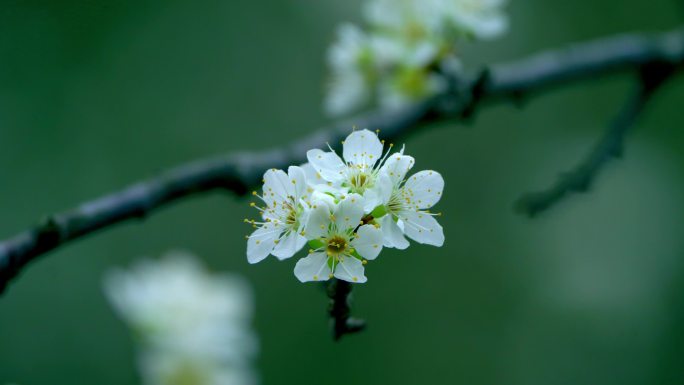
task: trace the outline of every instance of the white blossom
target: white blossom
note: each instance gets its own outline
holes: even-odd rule
[[[247,255],[249,263],[259,262],[270,254],[282,260],[291,257],[307,243],[304,234],[309,207],[306,201],[308,192],[305,172],[300,167],[290,166],[287,174],[281,170],[272,169],[265,172],[262,196],[253,191],[253,195],[260,198],[265,206],[261,207],[255,203],[250,204],[259,210],[262,220],[258,222],[254,220],[245,219],[245,222],[252,224],[256,229],[248,238]]]
[[[432,208],[440,199],[443,191],[444,181],[442,177],[438,172],[430,170],[421,171],[407,178],[406,174],[414,166],[414,160],[411,156],[403,155],[403,151],[392,155],[387,159],[381,170],[382,174],[387,176],[391,184],[391,192],[385,202],[383,207],[386,214],[380,219],[385,241],[385,246],[406,249],[409,245],[408,241],[404,238],[404,234],[417,242],[437,246],[442,246],[444,242],[443,229],[433,217],[441,214],[431,213],[428,209]]]
[[[265,178],[264,195],[260,197],[267,205],[260,209],[265,216],[272,205],[267,201],[272,179],[291,189],[280,193],[293,199],[287,200],[288,210],[262,223],[247,221],[257,227],[258,239],[252,234],[248,242],[264,242],[268,235],[275,239],[288,231],[301,237],[309,246],[309,255],[299,260],[294,269],[295,276],[302,282],[323,281],[333,278],[355,283],[367,282],[364,265],[377,258],[384,246],[405,250],[409,245],[407,237],[417,242],[441,247],[445,240],[442,228],[429,210],[438,202],[442,194],[444,182],[439,172],[429,170],[416,173],[407,179],[406,175],[414,163],[414,159],[400,151],[391,155],[392,144],[386,146],[373,131],[363,129],[353,131],[342,143],[342,156],[331,150],[312,149],[307,152],[308,163],[290,169],[290,175],[269,169]],[[275,221],[283,222],[286,215],[289,219],[287,223],[298,223],[287,230],[276,228]],[[299,200],[300,211],[290,209]],[[293,186],[302,186],[300,191],[295,191]],[[275,247],[268,243],[269,250]]]
[[[383,144],[378,138],[376,134],[366,129],[351,132],[344,142],[342,158],[333,151],[323,151],[319,149],[308,150],[307,155],[309,163],[324,180],[328,182],[329,186],[340,189],[341,191],[363,195],[365,204],[365,210],[370,211],[383,201],[383,192],[382,185],[377,183],[380,166],[383,160]]]
[[[364,274],[364,262],[362,258],[369,260],[375,259],[383,248],[383,235],[379,227],[363,223],[364,210],[363,199],[359,194],[349,194],[342,199],[332,212],[327,205],[316,206],[309,217],[308,236],[317,247],[309,251],[310,255],[299,260],[295,267],[295,275],[301,282],[316,281],[324,281],[334,277],[345,281],[363,283],[367,280]]]
[[[256,337],[250,326],[253,309],[251,292],[246,282],[240,277],[229,275],[213,275],[207,272],[194,257],[186,253],[174,252],[159,260],[143,260],[129,270],[114,270],[107,275],[104,283],[105,293],[118,314],[137,334],[139,345],[139,365],[145,385],[193,384],[198,385],[247,385],[255,383],[255,377],[250,365],[257,351]]]

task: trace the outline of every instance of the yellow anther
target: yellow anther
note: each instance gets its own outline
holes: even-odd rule
[[[257,195],[257,191],[252,191],[252,195],[255,196]]]
[[[314,279],[315,281],[318,280],[318,276],[316,275],[314,275],[313,277],[313,281]]]
[[[256,240],[255,244],[256,243],[258,245],[262,242],[260,240]]]
[[[354,282],[357,282],[358,280],[358,278],[356,277],[354,277],[352,278]]]
[[[368,261],[364,259],[363,261],[362,259],[362,264],[365,265],[367,265]]]
[[[331,272],[328,277],[331,278],[333,278],[333,274]]]
[[[279,242],[279,241],[277,238],[275,241],[274,239],[274,244],[278,244]]]

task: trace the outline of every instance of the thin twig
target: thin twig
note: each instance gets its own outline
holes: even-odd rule
[[[630,95],[618,114],[605,131],[603,135],[584,159],[573,169],[560,175],[556,183],[542,191],[525,194],[515,204],[516,210],[533,217],[549,209],[573,192],[578,193],[587,192],[591,187],[598,174],[611,159],[621,158],[623,152],[625,136],[635,125],[640,115],[653,95],[675,70],[670,64],[652,63],[641,68],[634,92]]]
[[[679,29],[670,32],[652,36],[633,34],[602,39],[540,54],[519,61],[492,66],[489,70],[459,79],[460,87],[453,88],[448,92],[400,110],[377,112],[343,122],[315,132],[307,137],[283,147],[266,151],[237,153],[198,161],[167,171],[153,178],[66,211],[52,215],[25,231],[0,243],[0,292],[27,264],[43,254],[84,236],[130,219],[145,217],[172,202],[212,190],[226,190],[241,195],[258,184],[264,171],[269,168],[282,168],[305,161],[306,150],[340,142],[353,125],[381,130],[384,139],[393,140],[422,128],[419,123],[468,117],[486,101],[498,101],[524,98],[555,86],[638,68],[649,63],[666,63],[679,68],[684,60],[684,32]]]

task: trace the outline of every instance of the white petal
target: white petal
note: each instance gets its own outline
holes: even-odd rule
[[[444,186],[444,181],[442,177],[437,171],[425,170],[417,173],[408,178],[404,186],[404,191],[407,192],[413,206],[418,209],[426,209],[432,207],[440,200]]]
[[[334,182],[341,180],[343,177],[341,173],[345,170],[346,166],[337,154],[333,152],[325,152],[319,149],[314,149],[307,152],[307,157],[310,163],[313,167],[321,176],[321,177],[327,181]]]
[[[329,194],[332,194],[339,197],[339,191],[331,187],[323,185],[319,185],[311,195],[312,206],[326,205],[331,212],[335,208],[336,204],[335,201],[335,197]]]
[[[274,201],[281,202],[288,199],[288,196],[294,196],[294,189],[289,177],[284,171],[275,169],[270,169],[264,174],[263,197],[271,208]]]
[[[364,198],[357,194],[348,194],[338,205],[334,211],[334,221],[338,230],[344,230],[356,228],[359,224],[364,214]]]
[[[358,254],[367,259],[372,260],[376,258],[382,250],[383,244],[383,231],[371,225],[362,225],[357,231],[356,237],[352,240],[351,245],[358,253]]]
[[[378,196],[380,201],[381,202],[377,204],[387,204],[389,201],[395,188],[395,185],[389,175],[385,172],[381,172],[376,179],[376,183],[373,189]]]
[[[305,245],[307,241],[305,237],[294,231],[292,231],[286,236],[281,238],[271,253],[271,254],[281,260],[289,258],[293,256],[297,252]]]
[[[305,230],[306,238],[312,240],[327,235],[329,225],[331,222],[330,215],[330,211],[325,203],[315,202],[314,204],[314,208],[310,211],[307,224]]]
[[[376,207],[385,203],[382,197],[381,186],[376,185],[372,188],[366,190],[363,196],[364,204],[363,208],[365,212],[370,212]]]
[[[388,175],[394,185],[398,185],[399,183],[403,181],[408,171],[411,169],[415,162],[414,158],[410,156],[404,155],[400,153],[396,153],[389,156],[381,169],[381,172]]]
[[[403,235],[403,231],[395,221],[393,220],[392,215],[388,214],[380,219],[381,227],[382,233],[383,231],[384,246],[389,247],[396,248],[401,250],[406,249],[409,245],[409,243]]]
[[[439,224],[433,217],[434,216],[421,212],[401,212],[400,217],[404,223],[404,231],[407,236],[420,243],[438,246],[442,246],[444,242],[444,236],[442,227]]]
[[[320,184],[324,184],[326,182],[310,163],[305,163],[300,166],[303,171],[304,171],[308,185],[315,186]]]
[[[376,134],[366,129],[352,132],[345,140],[343,147],[343,156],[345,161],[349,163],[367,165],[371,166],[381,158],[382,154],[383,146]]]
[[[290,166],[288,169],[288,176],[292,185],[292,189],[294,193],[295,200],[298,201],[302,196],[306,194],[307,185],[307,181],[305,171],[301,168],[297,166]]]
[[[249,263],[257,263],[264,259],[269,255],[276,245],[274,241],[278,239],[283,231],[282,228],[276,226],[271,223],[266,223],[251,234],[249,237],[247,245],[247,257]]]
[[[300,259],[297,263],[294,269],[294,274],[301,282],[318,281],[325,281],[329,279],[329,277],[332,272],[328,264],[328,256],[324,253],[319,252],[317,253],[313,253],[304,258]]]
[[[342,257],[342,260],[336,264],[334,274],[335,277],[342,280],[354,283],[363,283],[367,281],[367,279],[364,274],[364,267],[361,261],[356,258],[349,256],[345,256],[347,257]]]

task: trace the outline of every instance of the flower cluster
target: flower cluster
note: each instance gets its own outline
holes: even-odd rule
[[[105,293],[116,311],[138,336],[139,350],[139,365],[144,385],[169,385],[182,384],[205,385],[252,385],[258,383],[251,367],[257,348],[256,337],[250,326],[253,309],[250,287],[239,277],[227,275],[212,275],[205,271],[196,258],[184,253],[175,252],[158,261],[146,260],[140,262],[130,270],[115,270],[107,275],[104,283]]]
[[[435,94],[447,86],[446,74],[456,74],[461,68],[456,45],[464,40],[495,38],[507,29],[507,19],[502,10],[505,0],[368,0],[363,16],[367,26],[366,30],[348,23],[339,27],[337,40],[329,50],[328,60],[331,74],[331,78],[325,103],[327,112],[333,116],[346,114],[375,102],[384,108],[393,108]]]
[[[256,229],[247,239],[247,258],[250,263],[256,263],[271,255],[281,260],[292,257],[308,244],[310,254],[298,261],[294,270],[296,277],[302,282],[327,280],[332,277],[351,282],[365,283],[364,266],[368,260],[376,260],[383,247],[406,249],[409,245],[406,236],[417,242],[441,247],[444,241],[443,229],[433,217],[441,214],[428,211],[441,197],[445,181],[437,171],[423,171],[407,176],[415,161],[401,150],[392,154],[392,144],[384,151],[384,144],[375,133],[365,129],[352,132],[343,143],[342,158],[332,150],[328,151],[314,149],[307,152],[308,163],[300,167],[292,166],[286,171],[272,169],[264,174],[262,193],[252,193],[263,202],[250,204],[260,211],[260,221],[244,219]]]

